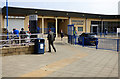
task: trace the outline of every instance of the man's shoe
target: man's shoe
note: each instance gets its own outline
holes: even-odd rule
[[[50,51],[49,51],[47,52],[52,52]]]

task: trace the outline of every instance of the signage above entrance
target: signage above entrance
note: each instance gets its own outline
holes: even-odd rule
[[[29,20],[38,20],[38,15],[29,15]]]
[[[84,25],[84,20],[72,20],[72,24],[77,25]]]

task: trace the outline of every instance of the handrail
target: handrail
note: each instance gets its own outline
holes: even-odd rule
[[[33,34],[17,34],[20,35],[40,35],[38,34],[44,35],[41,33],[35,33]],[[8,36],[15,35],[16,37],[16,34],[7,34],[9,35],[5,34],[3,34],[1,35],[0,33],[0,36]]]
[[[41,35],[40,38],[43,38],[44,37],[43,34],[37,33],[39,34],[18,34],[19,36],[19,38],[15,38],[18,36],[14,34],[5,35],[7,34],[0,35],[2,37],[6,37],[5,39],[1,39],[0,42],[0,48],[6,46],[20,45],[25,44],[29,44],[27,45],[32,44],[34,43],[32,42],[36,39],[38,38],[36,36],[35,38],[30,36],[34,36]],[[23,35],[27,35],[27,37],[23,38],[20,37]],[[7,37],[8,35],[9,39],[7,39]]]

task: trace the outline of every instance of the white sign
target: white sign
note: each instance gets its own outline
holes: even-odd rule
[[[40,44],[40,49],[43,49],[44,47],[44,45],[42,44]]]
[[[120,28],[117,28],[117,33],[120,33]]]
[[[29,20],[37,20],[38,19],[38,15],[29,15]]]

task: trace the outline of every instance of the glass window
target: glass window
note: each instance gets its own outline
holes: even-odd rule
[[[83,27],[78,27],[78,31],[83,31]]]

